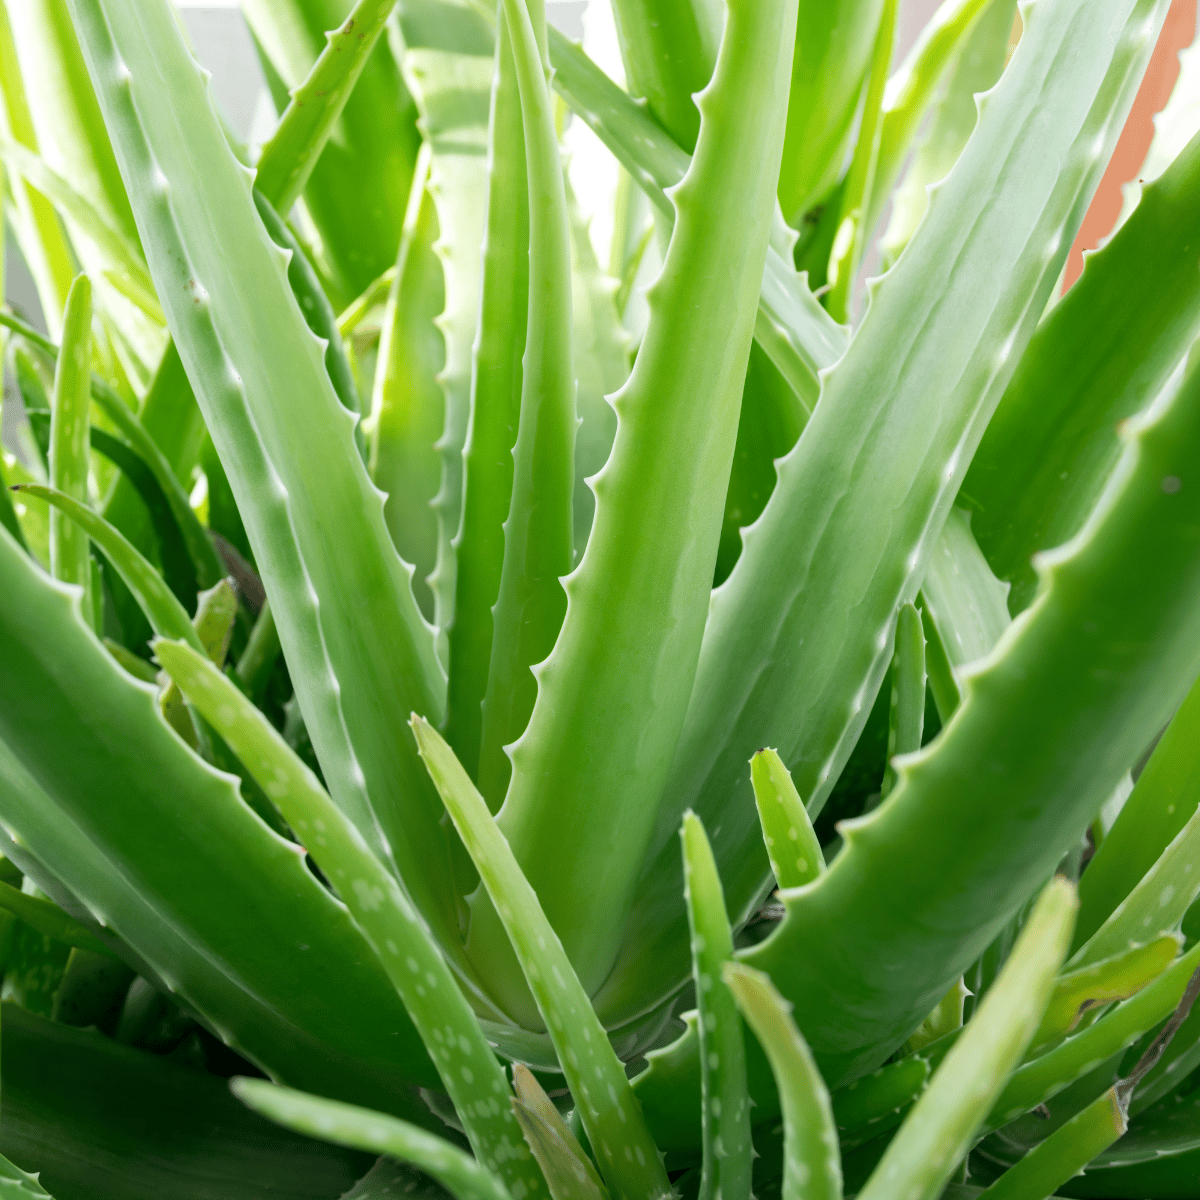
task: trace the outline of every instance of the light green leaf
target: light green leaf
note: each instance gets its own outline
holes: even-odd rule
[[[1014,582],[1013,611],[1028,605],[1036,583],[1032,554],[1064,542],[1078,531],[1109,477],[1121,450],[1114,429],[1146,405],[1163,387],[1200,330],[1200,274],[1193,269],[1191,224],[1200,196],[1200,138],[1198,134],[1157,182],[1147,186],[1135,212],[1103,249],[1088,256],[1082,276],[1046,318],[1024,354],[987,429],[962,486],[960,502],[973,510],[972,529],[997,576]]]
[[[663,1200],[671,1188],[624,1071],[555,931],[484,801],[445,742],[426,721],[414,714],[412,724],[423,758],[490,897],[551,1038],[606,1183],[619,1199]]]
[[[0,1199],[5,1200],[19,1200],[23,1198],[54,1200],[40,1184],[39,1175],[26,1173],[5,1158],[0,1155]]]
[[[19,491],[38,497],[45,501],[88,538],[96,542],[131,591],[152,627],[159,636],[183,639],[202,651],[203,646],[186,611],[155,569],[121,534],[84,504],[55,489],[33,484],[20,485]]]
[[[1107,1091],[1033,1149],[981,1194],[981,1200],[1043,1200],[1079,1173],[1126,1132],[1127,1124],[1125,1106],[1117,1086]]]
[[[531,1151],[542,1169],[553,1200],[606,1200],[607,1192],[591,1160],[583,1150],[567,1123],[541,1087],[533,1073],[521,1063],[514,1063],[512,1070],[515,1113]]]
[[[897,620],[892,667],[892,689],[887,756],[888,764],[880,791],[885,800],[895,785],[897,777],[893,761],[896,755],[913,754],[920,750],[922,742],[926,687],[925,642],[921,616],[912,604],[901,605]]]
[[[1054,986],[1054,980],[1069,945],[1078,902],[1073,885],[1056,878],[1042,894],[1006,965],[892,1142],[860,1195],[860,1200],[882,1200],[904,1195],[911,1200],[934,1200],[970,1148],[976,1133],[1034,1035]]]
[[[90,441],[89,434],[89,373],[91,346],[92,298],[91,286],[86,276],[81,274],[73,283],[63,318],[64,349],[56,365],[51,412],[50,447],[48,462],[50,484],[55,490],[85,508],[87,503]],[[70,520],[60,511],[50,513],[50,570],[56,579],[83,587],[83,613],[91,614],[91,572],[87,537],[76,522]]]
[[[508,1091],[506,1079],[455,979],[411,903],[350,820],[342,814],[314,776],[265,717],[214,664],[183,644],[158,640],[153,644],[158,660],[196,710],[220,734],[301,838],[344,902],[399,993],[434,1062],[478,1156],[514,1188],[521,1183],[535,1196],[540,1188],[527,1154],[512,1154],[513,1139],[519,1137],[513,1114],[500,1099]]]
[[[780,996],[766,975],[737,963],[728,963],[723,975],[746,1019],[765,1050],[774,1071],[782,1105],[785,1131],[783,1193],[784,1200],[841,1200],[843,1183],[837,1137],[829,1095],[807,1045],[791,1018],[788,1003]]]
[[[124,234],[110,225],[105,216],[35,153],[12,139],[0,140],[0,158],[67,215],[119,265],[123,273],[122,290],[149,317],[161,324],[164,319],[151,279],[139,249],[126,238]]]
[[[418,1127],[382,1113],[301,1093],[260,1080],[239,1077],[230,1083],[234,1095],[254,1111],[298,1133],[348,1147],[410,1161],[440,1182],[458,1200],[510,1200],[510,1193],[494,1174],[453,1144]]]
[[[255,186],[278,212],[289,213],[303,192],[317,162],[338,121],[393,8],[395,0],[358,0],[342,26],[326,34],[326,45],[301,85],[291,93],[291,101],[270,139],[264,145],[256,167]]]
[[[823,853],[804,804],[777,752],[771,749],[756,751],[750,762],[752,783],[764,840],[773,875],[780,888],[798,888],[817,879],[826,867]]]
[[[662,274],[648,295],[652,314],[629,381],[613,400],[619,425],[611,457],[593,484],[597,510],[583,562],[565,583],[569,607],[552,655],[537,668],[538,695],[528,727],[512,750],[513,776],[499,821],[552,926],[559,930],[586,991],[596,988],[609,973],[655,821],[704,629],[753,322],[774,207],[773,183],[783,134],[783,97],[790,62],[794,8],[789,0],[754,5],[733,0],[713,81],[701,96],[702,129],[689,173],[671,195],[677,214]],[[482,907],[472,915],[472,956],[497,997],[512,1003],[512,973],[494,915]],[[645,513],[655,513],[656,536],[646,537]],[[576,795],[582,803],[565,807],[555,798]],[[601,850],[615,844],[624,848],[619,856]],[[581,911],[590,913],[586,927],[575,920]],[[642,664],[632,676],[626,664]]]
[[[440,715],[445,685],[430,632],[410,593],[410,569],[397,557],[383,519],[383,496],[372,486],[354,440],[355,418],[343,408],[325,370],[324,347],[307,327],[287,278],[288,255],[271,242],[254,207],[250,179],[230,150],[199,71],[184,43],[167,0],[148,0],[135,11],[111,6],[108,0],[72,0],[78,29],[141,227],[147,254],[177,345],[233,489],[268,595],[305,724],[333,795],[385,861],[393,856],[407,891],[451,954],[458,942],[455,906],[445,865],[448,854],[438,803],[409,738],[397,735],[393,714],[414,708]]]
[[[733,941],[717,872],[705,831],[697,818],[685,813],[681,837],[692,949],[701,1071],[702,1176],[699,1195],[702,1200],[745,1194],[750,1187],[752,1145],[744,1043],[739,1009],[722,971],[733,955]]]
[[[1182,940],[1179,934],[1164,934],[1104,960],[1081,966],[1062,975],[1057,982],[1040,1027],[1032,1042],[1033,1052],[1039,1052],[1072,1032],[1085,1012],[1095,1007],[1127,999],[1155,980],[1178,956]]]
[[[512,490],[503,532],[503,562],[492,617],[493,631],[480,738],[479,787],[496,809],[505,794],[511,770],[506,750],[524,732],[539,688],[531,669],[551,655],[568,602],[560,580],[575,566],[572,506],[575,473],[576,389],[572,336],[570,228],[557,133],[539,47],[545,28],[535,29],[522,0],[504,0],[505,20],[520,93],[528,187],[528,305],[521,370],[521,405],[513,458]]]

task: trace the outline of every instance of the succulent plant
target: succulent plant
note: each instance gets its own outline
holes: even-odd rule
[[[1200,423],[1200,77],[1190,54],[1117,230],[1060,300],[1062,268],[1157,43],[1170,0],[1028,0],[958,0],[947,0],[894,72],[897,0],[613,0],[613,74],[547,23],[541,0],[244,0],[279,119],[263,145],[242,146],[218,112],[169,0],[12,0],[0,8],[4,212],[37,286],[47,325],[0,311],[14,393],[0,496],[0,945],[4,1036],[0,1195],[79,1200],[374,1200],[404,1194],[472,1200],[955,1200],[1200,1197]],[[855,290],[882,231],[881,272]]]

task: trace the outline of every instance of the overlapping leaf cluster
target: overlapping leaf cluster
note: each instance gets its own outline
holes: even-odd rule
[[[6,221],[33,276],[46,321],[0,312],[12,394],[0,494],[0,941],[4,1034],[0,1197],[373,1200],[402,1192],[469,1200],[842,1199],[1192,1198],[1200,1158],[1200,485],[1200,102],[1190,53],[1118,230],[1061,301],[1056,285],[1171,6],[1156,0],[947,0],[895,70],[896,0],[613,0],[607,68],[600,4],[581,47],[550,26],[541,0],[246,0],[244,10],[279,117],[264,145],[240,145],[218,111],[169,0],[12,0],[0,9],[0,141]],[[856,291],[878,233],[884,272]]]

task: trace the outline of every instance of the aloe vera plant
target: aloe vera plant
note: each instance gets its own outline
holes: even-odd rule
[[[6,0],[0,11],[0,143],[6,219],[37,284],[46,327],[0,310],[5,361],[18,399],[0,492],[0,960],[3,1032],[0,1195],[75,1200],[376,1200],[404,1193],[469,1200],[602,1200],[1194,1198],[1200,1189],[1200,398],[1200,77],[1191,51],[1117,230],[1061,300],[1055,286],[1159,38],[1170,0],[1027,0],[946,0],[898,66],[894,0],[612,0],[623,83],[549,24],[541,0],[246,0],[245,11],[280,118],[261,147],[231,137],[168,0]],[[617,167],[614,192],[584,190],[563,146],[571,122],[591,128],[574,153]],[[856,288],[881,234],[882,273]]]

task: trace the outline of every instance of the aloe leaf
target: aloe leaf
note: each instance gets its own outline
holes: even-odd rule
[[[378,306],[385,303],[398,272],[397,266],[393,265],[369,284],[362,293],[347,305],[337,316],[337,324],[340,332],[345,339],[356,331],[369,314]],[[414,171],[414,187],[419,186],[423,191],[428,174],[428,164],[422,172],[418,155],[418,166]],[[410,203],[413,193],[410,189]],[[424,152],[425,143],[421,143]]]
[[[109,953],[102,954],[77,947],[72,950],[60,985],[55,995],[52,1020],[79,1027],[95,1026],[110,1034],[114,1031],[116,1018],[134,977],[134,972],[125,962]]]
[[[82,623],[77,600],[48,578],[6,535],[0,533],[0,571],[10,603],[0,627],[0,648],[10,686],[0,693],[0,817],[50,894],[76,918],[102,921],[122,938],[140,972],[177,996],[239,1052],[287,1081],[419,1118],[424,1106],[404,1086],[408,1078],[429,1086],[437,1078],[391,985],[348,915],[308,870],[296,845],[276,837],[243,803],[228,776],[219,775],[189,752],[158,716],[154,689],[130,678]],[[65,742],[41,715],[47,712],[83,713]],[[52,862],[61,882],[47,878],[37,862]]]
[[[203,78],[182,42],[173,13],[163,0],[115,15],[97,0],[78,0],[75,18],[132,195],[152,270],[170,314],[172,331],[238,502],[264,580],[305,724],[334,797],[385,860],[392,857],[415,903],[450,948],[457,942],[456,919],[444,863],[447,852],[436,799],[409,740],[394,728],[394,713],[416,707],[439,713],[444,685],[431,634],[412,597],[409,570],[396,555],[384,524],[382,495],[372,486],[353,439],[354,418],[341,406],[324,366],[323,347],[308,329],[286,278],[287,255],[271,243],[254,208],[249,178],[230,151],[207,95]],[[190,166],[198,153],[206,164],[202,173]]]
[[[851,316],[852,293],[863,251],[871,232],[866,225],[878,159],[883,118],[882,107],[896,29],[898,0],[884,0],[876,37],[865,82],[861,120],[854,151],[840,198],[841,214],[827,273],[830,288],[825,301],[827,309],[837,322],[846,323]]]
[[[8,214],[23,256],[30,269],[49,330],[54,337],[61,337],[61,317],[75,271],[72,255],[52,204],[36,190],[27,188],[22,178],[10,176],[4,183],[13,200]],[[3,97],[2,131],[35,153],[39,147],[23,83],[7,5],[0,12],[0,91]],[[31,10],[22,7],[20,14]]]
[[[202,646],[186,611],[155,569],[122,535],[84,504],[53,488],[27,484],[18,489],[43,499],[102,549],[138,602],[155,631],[161,636],[186,639],[199,650]]]
[[[560,940],[485,803],[449,747],[426,721],[414,714],[411,723],[426,765],[501,920],[549,1034],[598,1161],[599,1172],[617,1197],[661,1199],[671,1189],[622,1065],[613,1050]]]
[[[432,147],[432,163],[429,187],[437,211],[439,239],[435,246],[443,268],[445,307],[436,324],[445,338],[445,363],[439,378],[444,394],[444,422],[437,446],[442,462],[441,485],[433,504],[437,520],[437,559],[429,584],[433,593],[440,654],[448,661],[447,631],[453,623],[457,564],[452,542],[461,525],[463,494],[463,453],[469,420],[472,373],[472,349],[477,333],[481,288],[481,252],[486,224],[488,117],[492,77],[492,34],[483,20],[456,0],[401,0],[396,9],[403,42],[402,60],[405,77],[421,111],[422,128]]]
[[[63,318],[64,350],[56,365],[51,413],[50,448],[48,459],[50,483],[55,490],[84,506],[87,502],[90,439],[89,434],[89,373],[92,317],[91,286],[86,276],[79,276],[72,285]],[[50,523],[50,571],[56,579],[83,587],[83,612],[90,612],[91,576],[87,537],[76,524],[59,512],[53,512]]]
[[[1200,1149],[1200,1132],[1195,1121],[1200,1099],[1192,1093],[1184,1096],[1174,1096],[1146,1110],[1139,1116],[1130,1118],[1127,1132],[1114,1144],[1101,1148],[1088,1165],[1088,1171],[1101,1171],[1150,1162]],[[1098,1174],[1097,1179],[1105,1179],[1107,1174]]]
[[[151,318],[162,324],[163,316],[146,265],[137,248],[60,175],[49,167],[38,155],[13,140],[0,141],[0,155],[11,170],[15,171],[65,213],[119,265],[124,274],[124,284],[130,298]]]
[[[1200,962],[1200,947],[1195,947],[1178,959],[1151,983],[1112,1009],[1092,1025],[1068,1038],[1059,1045],[1018,1068],[997,1098],[985,1126],[989,1130],[999,1128],[1048,1100],[1135,1042],[1172,1014],[1180,1002]]]
[[[488,128],[487,203],[479,313],[470,384],[470,414],[465,438],[462,512],[453,544],[456,561],[454,619],[448,634],[449,675],[446,736],[474,778],[478,778],[483,706],[487,688],[493,638],[492,608],[498,596],[505,545],[503,525],[512,493],[513,469],[512,449],[519,420],[522,385],[522,361],[529,304],[529,195],[521,103],[507,20],[498,15]]]
[[[1042,309],[1103,162],[1094,155],[1111,145],[1128,109],[1165,9],[1160,0],[1123,0],[1110,25],[1089,24],[1082,50],[1078,1],[1032,7],[1020,48],[988,102],[969,146],[932,201],[930,212],[901,261],[877,286],[851,350],[825,378],[822,400],[792,453],[779,466],[779,481],[730,578],[714,596],[687,717],[669,780],[663,817],[690,804],[703,819],[721,809],[723,836],[718,858],[735,922],[753,910],[764,883],[763,859],[754,846],[758,831],[737,817],[746,806],[729,803],[741,783],[744,759],[757,744],[776,744],[812,814],[819,812],[856,740],[892,654],[890,629],[900,603],[913,599],[975,443]],[[1067,41],[1088,58],[1089,70],[1068,82],[1053,64]],[[978,272],[990,273],[998,253],[1011,265],[1000,296],[977,289]],[[797,1019],[821,1062],[824,1041],[802,1011]],[[871,505],[842,504],[838,498],[863,485],[871,491]],[[944,977],[924,998],[925,1013],[941,997],[950,980]],[[1032,870],[1023,885],[1028,893],[1038,879]],[[750,661],[765,664],[761,671],[746,672]]]
[[[224,575],[224,568],[191,507],[187,492],[183,488],[178,472],[159,447],[148,429],[109,385],[94,375],[91,379],[91,397],[101,412],[124,437],[153,474],[167,500],[194,564],[200,584],[208,588]],[[7,313],[0,312],[0,324],[12,329],[53,360],[57,360],[60,348],[25,322]]]
[[[722,972],[733,955],[733,942],[716,867],[704,828],[692,814],[685,814],[681,831],[686,896],[688,905],[697,1007],[701,1076],[702,1174],[699,1196],[704,1200],[750,1191],[751,1153],[750,1112],[742,1028],[736,999]]]
[[[818,878],[825,868],[824,856],[802,800],[776,751],[764,748],[756,752],[750,760],[752,786],[772,872],[780,888],[800,887]]]
[[[277,212],[289,212],[303,192],[316,163],[335,126],[394,5],[390,0],[358,0],[342,25],[326,35],[326,44],[304,81],[291,95],[291,101],[270,139],[265,144],[256,167],[255,185]]]
[[[1195,815],[1200,798],[1200,755],[1195,751],[1200,735],[1200,683],[1195,684],[1175,714],[1117,818],[1092,859],[1080,883],[1082,927],[1075,934],[1078,944],[1092,937],[1117,908],[1155,868],[1165,850],[1172,845]]]
[[[1011,622],[1007,605],[1009,587],[995,579],[972,534],[970,516],[956,507],[949,514],[922,583],[921,606],[926,635],[930,686],[942,720],[946,722],[961,701],[964,686],[962,677],[965,667],[987,656]]]
[[[784,217],[796,227],[811,207],[825,198],[843,168],[855,118],[883,10],[883,0],[836,0],[827,4],[805,5],[798,19],[783,158],[778,191]]]
[[[916,1200],[934,1200],[972,1144],[976,1132],[1028,1046],[1052,992],[1055,978],[1069,945],[1078,902],[1073,885],[1057,878],[1045,889],[1002,972],[958,1040],[947,1055],[859,1195],[864,1200],[903,1195]]]
[[[0,1196],[7,1200],[19,1200],[23,1198],[53,1200],[52,1196],[41,1186],[39,1174],[28,1174],[17,1167],[6,1158],[0,1156]]]
[[[1093,1008],[1129,998],[1158,977],[1178,957],[1181,941],[1179,934],[1163,934],[1106,959],[1070,970],[1059,978],[1032,1046],[1035,1053],[1060,1040],[1074,1029],[1085,1012]]]
[[[525,730],[539,688],[531,669],[549,656],[560,630],[567,601],[560,578],[569,574],[574,564],[573,492],[576,424],[576,386],[572,345],[571,238],[557,132],[539,50],[539,32],[523,5],[505,2],[505,16],[520,94],[528,183],[528,305],[521,370],[521,405],[513,458],[511,498],[503,528],[503,562],[492,617],[493,632],[480,738],[479,786],[497,809],[507,787],[511,769],[505,749]]]
[[[513,1068],[514,1111],[530,1149],[541,1168],[553,1200],[606,1200],[607,1192],[595,1168],[568,1125],[541,1087],[533,1073],[521,1063],[514,1063]]]
[[[174,1163],[187,1165],[171,1171],[169,1190],[174,1200],[255,1200],[265,1194],[296,1200],[328,1200],[349,1188],[371,1163],[367,1156],[340,1150],[285,1132],[251,1113],[230,1095],[224,1080],[120,1044],[97,1033],[43,1020],[5,1003],[3,1080],[5,1116],[0,1148],[9,1160],[40,1171],[41,1181],[60,1200],[153,1200],[164,1192],[162,1159],[146,1152],[148,1146],[170,1146]]]
[[[0,523],[21,547],[28,552],[29,547],[9,493],[9,487],[2,460],[0,460]]]
[[[994,87],[1005,65],[1016,11],[1016,0],[990,0],[955,51],[943,92],[933,107],[928,131],[919,140],[903,182],[893,195],[892,213],[880,246],[885,267],[893,265],[917,228],[927,206],[927,188],[943,180],[957,160],[974,129],[977,118],[976,96]]]
[[[1196,812],[1178,833],[1155,863],[1094,933],[1081,946],[1071,960],[1072,967],[1085,966],[1118,954],[1135,942],[1148,940],[1158,934],[1176,928],[1200,893],[1200,812]]]
[[[690,164],[686,153],[576,46],[551,27],[549,31],[549,49],[554,72],[551,82],[570,107],[605,143],[664,216],[673,221],[675,212],[665,193],[682,179]],[[815,405],[819,391],[818,372],[838,359],[846,348],[848,332],[836,324],[819,304],[805,282],[773,246],[768,248],[754,336],[796,395],[805,415]]]
[[[865,226],[868,231],[874,229],[923,119],[938,92],[939,86],[981,16],[996,0],[946,0],[926,24],[903,62],[889,80],[884,98],[877,167],[869,197]]]
[[[295,1132],[348,1147],[410,1161],[441,1183],[458,1200],[509,1200],[510,1193],[494,1174],[458,1147],[414,1125],[368,1109],[323,1099],[254,1079],[238,1078],[231,1083],[231,1091],[250,1109]]]
[[[319,257],[328,269],[336,304],[344,305],[394,262],[400,233],[393,215],[402,212],[419,146],[414,107],[387,46],[378,41],[361,65],[352,89],[339,97],[340,111],[304,190],[304,204],[319,237]],[[246,0],[243,10],[258,45],[265,74],[280,86],[271,89],[278,109],[287,117],[288,88],[298,92],[313,82],[314,67],[330,45],[325,31],[341,28],[352,11],[350,0]],[[331,43],[338,59],[354,52],[335,49],[344,43],[339,39]],[[339,75],[342,65],[326,63],[323,72]],[[307,124],[298,111],[290,118],[302,127]]]
[[[1044,1200],[1075,1175],[1125,1133],[1127,1126],[1125,1106],[1120,1097],[1118,1087],[1108,1090],[1027,1154],[981,1194],[982,1200]]]
[[[827,1090],[804,1039],[791,1019],[787,1002],[778,993],[767,976],[737,963],[728,963],[723,975],[746,1019],[768,1055],[779,1089],[785,1129],[783,1196],[786,1200],[841,1200],[843,1183],[834,1119]]]
[[[794,10],[788,2],[746,10],[734,0],[712,83],[701,96],[702,129],[689,173],[671,195],[678,214],[662,274],[649,295],[651,318],[630,379],[613,401],[619,425],[611,457],[593,484],[597,510],[584,560],[566,583],[569,607],[553,654],[537,668],[538,696],[527,729],[511,752],[513,775],[499,822],[586,987],[593,990],[608,974],[651,832],[703,633],[757,297],[774,204],[772,183],[782,138],[782,93],[790,60]],[[486,947],[495,918],[481,908],[472,917],[471,940]],[[645,538],[644,513],[655,512],[659,535]],[[715,286],[711,272],[717,261],[732,266]],[[615,841],[625,849],[620,857],[599,851]],[[484,975],[505,976],[505,966],[483,967]],[[643,663],[634,679],[621,664]],[[566,794],[579,799],[570,806],[553,800]],[[494,977],[492,987],[511,989]]]
[[[307,844],[377,955],[434,1060],[444,1087],[452,1098],[477,1155],[511,1187],[522,1185],[535,1196],[540,1188],[527,1155],[511,1151],[519,1134],[511,1110],[495,1098],[508,1092],[506,1079],[471,1009],[415,908],[351,821],[336,806],[321,785],[265,717],[212,662],[185,645],[159,640],[153,645],[159,661],[190,702],[222,736],[295,831]]]
[[[923,1092],[931,1073],[930,1063],[918,1054],[889,1064],[843,1088],[834,1091],[830,1097],[834,1118],[843,1148],[864,1143],[892,1125],[899,1123],[907,1109]]]
[[[1015,583],[1014,609],[1025,607],[1033,593],[1032,553],[1059,544],[1078,530],[1107,480],[1120,450],[1112,429],[1138,410],[1162,388],[1200,329],[1200,279],[1186,265],[1190,252],[1190,225],[1200,194],[1200,135],[1196,136],[1159,180],[1146,186],[1138,208],[1103,249],[1089,256],[1082,276],[1050,314],[1025,352],[983,439],[962,487],[962,502],[974,510],[972,528],[995,573]]]
[[[375,484],[387,493],[384,515],[392,540],[402,557],[415,565],[413,587],[423,612],[433,617],[433,597],[425,580],[435,567],[437,548],[437,520],[430,503],[440,487],[441,463],[434,445],[442,432],[444,400],[437,378],[445,361],[444,341],[433,322],[444,306],[442,268],[433,250],[439,226],[428,186],[430,151],[425,143],[419,156],[406,211],[396,266],[392,269],[382,318],[370,413],[363,426],[368,438],[370,473]],[[448,713],[453,713],[454,695],[451,689],[447,699]]]
[[[117,957],[110,946],[48,899],[26,894],[22,890],[0,882],[0,905],[38,933],[70,946],[78,947],[109,958]]]
[[[920,750],[922,741],[926,686],[925,641],[921,616],[912,604],[901,605],[898,616],[892,667],[893,688],[889,718],[888,763],[882,786],[882,796],[885,800],[894,786],[897,778],[893,760],[898,754],[911,754]]]

